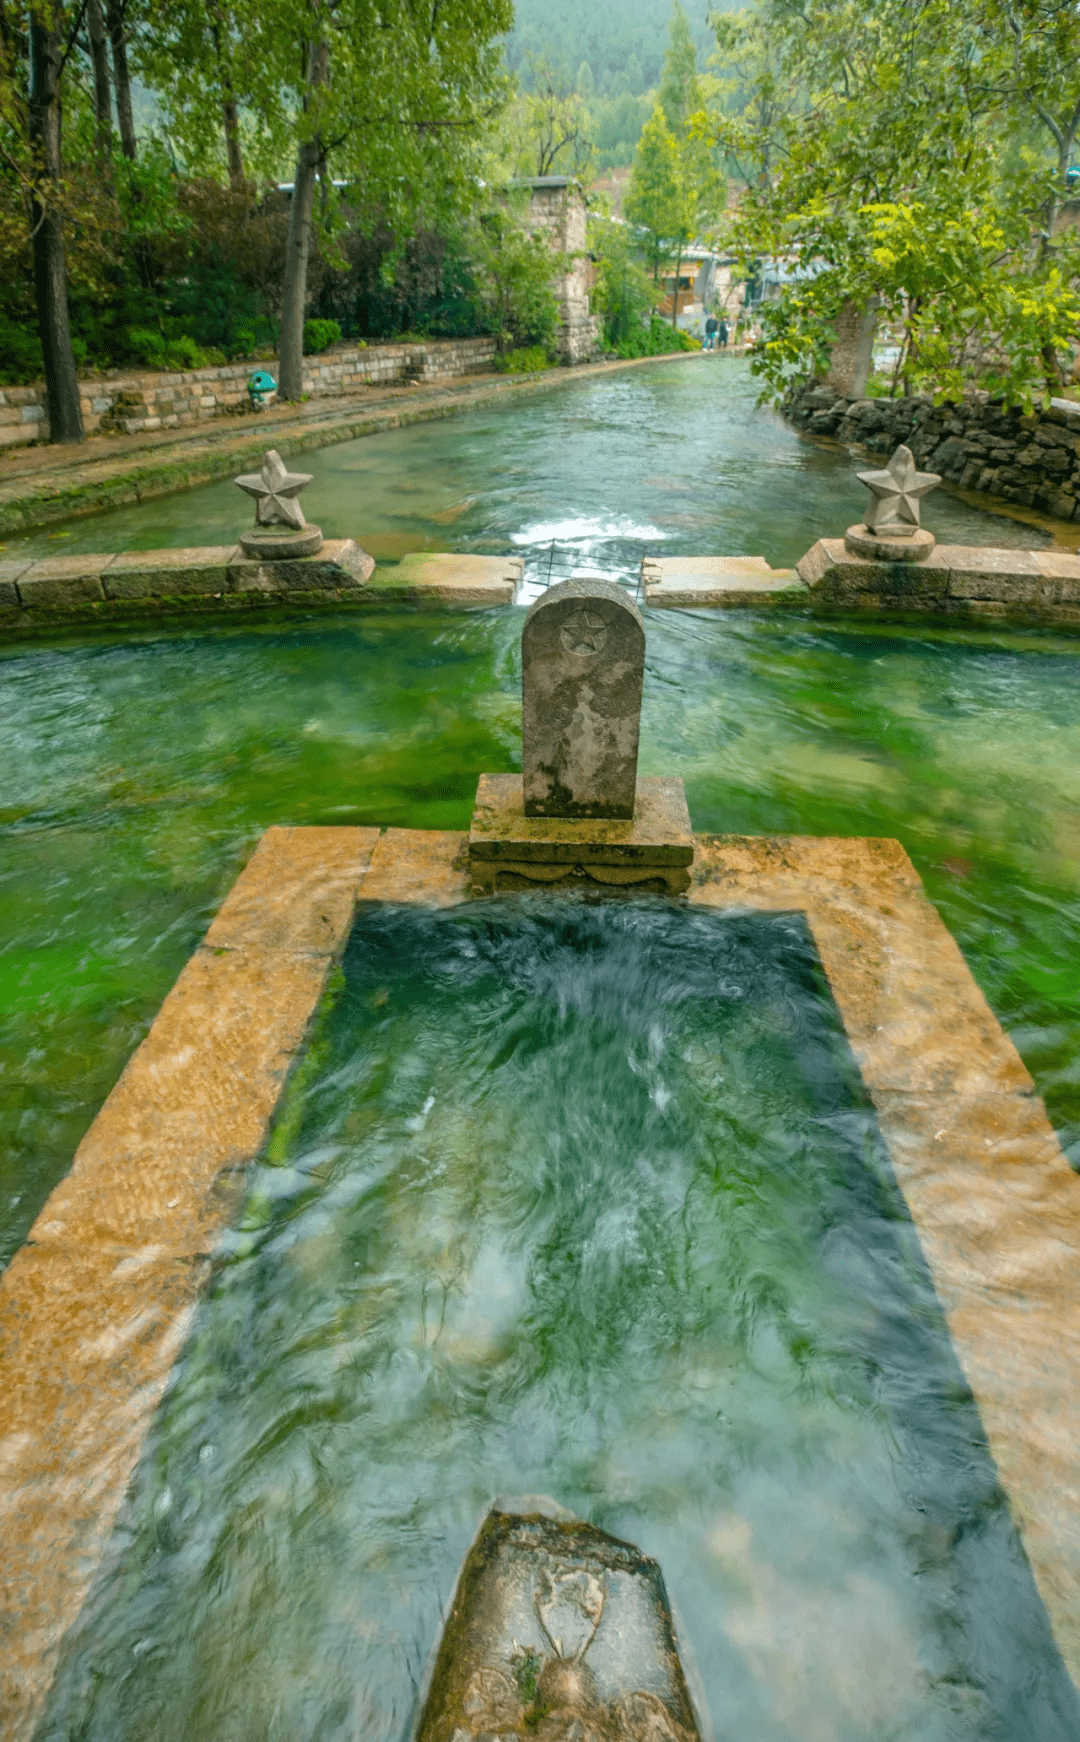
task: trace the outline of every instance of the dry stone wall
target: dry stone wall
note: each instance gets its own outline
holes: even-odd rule
[[[256,365],[249,361],[192,371],[132,374],[79,383],[86,433],[117,431],[128,434],[190,425],[200,421],[249,412],[247,382]],[[304,359],[304,392],[313,398],[343,396],[367,385],[431,382],[492,370],[497,350],[492,337],[437,342],[339,349]],[[0,447],[49,439],[49,427],[44,384],[0,389]]]
[[[1042,510],[1065,521],[1075,519],[1080,498],[1080,403],[1054,398],[1047,408],[1029,416],[979,396],[959,405],[947,402],[937,407],[927,396],[895,400],[839,397],[833,389],[813,382],[791,394],[784,408],[791,421],[808,432],[864,447],[872,453],[889,454],[899,442],[907,443],[919,465],[966,489]]]

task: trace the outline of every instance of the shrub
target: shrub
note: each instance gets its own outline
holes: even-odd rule
[[[623,351],[622,346],[637,343],[645,315],[652,308],[659,289],[645,272],[634,250],[633,240],[626,227],[606,218],[595,217],[589,221],[589,241],[597,266],[597,280],[591,297],[592,309],[602,317],[605,342],[608,348],[620,354],[638,355],[636,350]]]
[[[513,350],[503,356],[499,365],[502,371],[510,373],[529,373],[542,371],[551,366],[552,359],[545,347],[537,345]]]
[[[474,234],[479,291],[488,328],[495,335],[500,353],[521,349],[541,348],[546,351],[553,345],[558,322],[557,304],[551,288],[552,276],[565,269],[564,258],[552,252],[547,235],[528,233],[509,209],[495,208],[482,215]]]
[[[328,349],[331,345],[339,342],[341,338],[341,328],[337,320],[329,319],[310,318],[304,322],[303,333],[303,347],[305,354],[318,354]]]
[[[185,333],[169,338],[159,331],[147,328],[131,327],[122,334],[124,347],[131,360],[152,368],[178,372],[203,368],[226,359],[220,351],[206,351]]]
[[[679,329],[673,329],[669,322],[654,314],[647,325],[641,324],[629,332],[614,348],[616,355],[627,358],[669,354],[680,351],[699,351],[701,340]]]
[[[37,330],[27,322],[16,322],[0,314],[0,382],[11,384],[30,383],[40,378],[43,371],[42,355]]]

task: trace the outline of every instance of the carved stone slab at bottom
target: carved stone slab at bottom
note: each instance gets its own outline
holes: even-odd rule
[[[522,779],[515,774],[483,774],[480,778],[469,840],[469,860],[473,894],[492,894],[547,887],[578,887],[606,892],[682,894],[689,888],[694,845],[682,780],[672,777],[648,777],[637,780],[635,814],[630,820],[534,818],[524,816]]]
[[[701,1742],[660,1567],[634,1547],[563,1511],[548,1500],[498,1502],[486,1518],[462,1568],[436,1658],[415,1742],[470,1742],[497,1738],[506,1742]],[[503,1512],[501,1506],[528,1507],[528,1511]]]

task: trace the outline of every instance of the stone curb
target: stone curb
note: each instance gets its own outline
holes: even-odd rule
[[[119,623],[215,613],[222,616],[250,609],[355,608],[415,604],[462,609],[513,605],[520,589],[524,566],[523,558],[449,553],[416,553],[392,570],[376,571],[374,559],[352,540],[327,540],[315,556],[259,562],[233,546],[61,557],[0,563],[0,642],[48,634],[68,626]]]
[[[1010,620],[1069,628],[1080,626],[1080,555],[1067,551],[938,545],[924,563],[881,563],[851,555],[842,539],[817,540],[796,566],[796,575],[809,587],[811,608],[816,612],[887,612],[995,621]]]

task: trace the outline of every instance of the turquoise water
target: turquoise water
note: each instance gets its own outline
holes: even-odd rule
[[[1042,1703],[1014,1713],[1019,1694],[998,1611],[957,1597],[970,1534],[1013,1565],[1006,1522],[961,1389],[912,1393],[917,1434],[865,1377],[879,1362],[880,1321],[920,1317],[926,1283],[850,1089],[826,1089],[747,999],[686,1004],[666,1043],[679,1091],[670,1133],[680,1197],[634,1200],[684,1228],[682,1204],[707,1204],[683,1249],[695,1269],[665,1295],[618,1245],[607,1277],[618,1301],[641,1287],[642,1359],[655,1387],[629,1433],[627,1473],[598,1448],[573,1372],[605,1374],[621,1410],[621,1355],[602,1325],[584,1323],[564,1390],[523,1378],[519,1418],[503,1391],[516,1369],[465,1354],[432,1417],[396,1411],[414,1379],[416,1297],[380,1303],[379,1277],[465,1238],[472,1273],[470,1173],[461,1152],[395,1262],[395,1239],[409,1232],[410,1156],[393,1087],[413,1054],[434,1074],[458,1071],[493,1130],[509,1129],[505,1105],[482,1092],[487,981],[449,1052],[432,1053],[415,1013],[442,993],[425,980],[402,941],[411,1016],[386,1044],[399,1064],[383,1081],[361,973],[334,1020],[331,1055],[345,1073],[314,1093],[300,1145],[256,1181],[273,1209],[221,1272],[129,1521],[132,1547],[56,1708],[70,1735],[403,1735],[406,1696],[443,1594],[491,1483],[501,1488],[556,1485],[499,1475],[517,1445],[516,1469],[553,1468],[574,1504],[660,1554],[713,1687],[732,1687],[741,1738],[1068,1736],[1048,1715],[1056,1693],[1038,1609],[1014,1591]],[[521,760],[517,612],[371,615],[70,636],[0,653],[6,779],[0,794],[0,1263],[15,1249],[261,832],[272,821],[466,828],[479,772]],[[975,634],[751,614],[657,613],[649,618],[641,772],[682,774],[699,831],[893,835],[903,842],[1080,1164],[1080,643],[1041,633]],[[642,549],[753,551],[784,564],[855,517],[862,494],[846,456],[812,447],[755,411],[738,367],[675,365],[569,386],[530,402],[314,454],[311,510],[328,532],[358,532],[381,555],[423,544],[522,550],[535,581],[547,563],[631,575]],[[507,1139],[508,1190],[483,1225],[499,1249],[519,1255],[507,1286],[506,1325],[527,1321],[545,1219],[582,1198],[571,1163],[534,1172],[527,1120]],[[185,544],[235,536],[238,495],[228,485],[73,525],[66,541],[43,535],[40,547]],[[301,1161],[357,1099],[405,1145],[392,1152],[384,1198],[358,1186],[363,1144],[279,1196],[268,1174],[305,1174]],[[633,1105],[632,1010],[615,1015],[580,1070],[607,1060],[619,1094],[589,1101],[582,1076],[556,1109],[579,1103],[600,1156],[618,1154],[622,1100]],[[702,1466],[712,1377],[694,1407],[679,1405],[670,1442],[656,1436],[657,1398],[699,1360],[726,1362],[739,1398],[714,1469]],[[371,1517],[376,1452],[388,1468],[407,1433],[444,1418],[449,1450],[428,1486]],[[242,1689],[211,1726],[177,1705],[166,1659]],[[978,542],[1028,539],[1018,525],[936,497],[926,518],[944,535]],[[742,1087],[716,1093],[680,1054],[715,1026]],[[316,1427],[273,1376],[304,1366],[303,1325],[323,1316],[310,1356]],[[730,1179],[745,1179],[745,1255],[724,1243]],[[827,1253],[854,1204],[874,1201],[838,1274]],[[221,1443],[221,1373],[239,1373],[248,1400]],[[323,1452],[320,1404],[342,1380],[346,1430]],[[266,1594],[264,1642],[245,1679],[238,1674],[246,1623]],[[363,1272],[346,1288],[335,1256],[323,1295],[319,1216],[329,1251],[352,1252]],[[262,1704],[258,1663],[281,1657],[280,1720]],[[236,1624],[211,1608],[205,1581],[221,1566],[225,1589],[239,1594]],[[894,1252],[897,1294],[864,1276],[867,1254]],[[502,1009],[521,1023],[537,991],[510,978]],[[929,1386],[949,1365],[938,1325],[924,1348]],[[352,1369],[367,1320],[387,1365]],[[800,1366],[783,1327],[802,1314],[812,1345]],[[455,1463],[463,1418],[478,1432],[474,1465]],[[629,998],[625,940],[609,940],[613,976]],[[552,1438],[531,1449],[521,1424],[550,1414]],[[312,1572],[318,1554],[342,1562],[325,1595]],[[295,1255],[280,1262],[273,1243],[301,1217]],[[925,1538],[914,1514],[930,1495],[940,1530]],[[528,1058],[507,1061],[506,1080],[520,1100]],[[592,1223],[574,1223],[566,1250],[584,1252]],[[912,1346],[893,1351],[895,1383],[911,1372]],[[401,1359],[402,1392],[371,1381]],[[618,1200],[618,1173],[603,1173],[598,1204]],[[698,1284],[713,1269],[727,1295],[718,1305]],[[663,989],[663,963],[639,989],[641,1001]],[[372,1693],[358,1732],[353,1683]],[[694,1630],[696,1614],[724,1614],[723,1627]],[[308,1706],[300,1684],[337,1691]]]
[[[622,573],[637,569],[642,552],[760,554],[773,566],[792,566],[818,536],[836,536],[863,514],[867,494],[855,475],[868,464],[802,439],[776,415],[756,408],[754,386],[742,359],[692,358],[575,383],[471,414],[324,449],[295,459],[296,468],[314,474],[303,496],[304,513],[330,537],[355,537],[380,560],[395,561],[412,548],[518,551],[526,557],[529,574],[545,575],[554,541],[556,573],[581,565]],[[119,550],[235,541],[251,514],[251,503],[228,481],[137,507],[106,513],[0,546],[6,553]],[[1048,534],[1005,515],[990,515],[941,490],[924,503],[924,519],[944,541],[1001,545],[1041,545]]]
[[[1076,1735],[1080,1710],[1057,1660],[918,1251],[800,917],[729,919],[648,902],[603,907],[507,900],[448,915],[362,909],[345,962],[344,984],[220,1262],[216,1281],[155,1432],[107,1577],[68,1654],[42,1737],[97,1742],[249,1742],[305,1738],[399,1742],[459,1564],[492,1494],[544,1491],[659,1558],[700,1673],[718,1742],[802,1742],[803,1737],[1063,1741]]]

